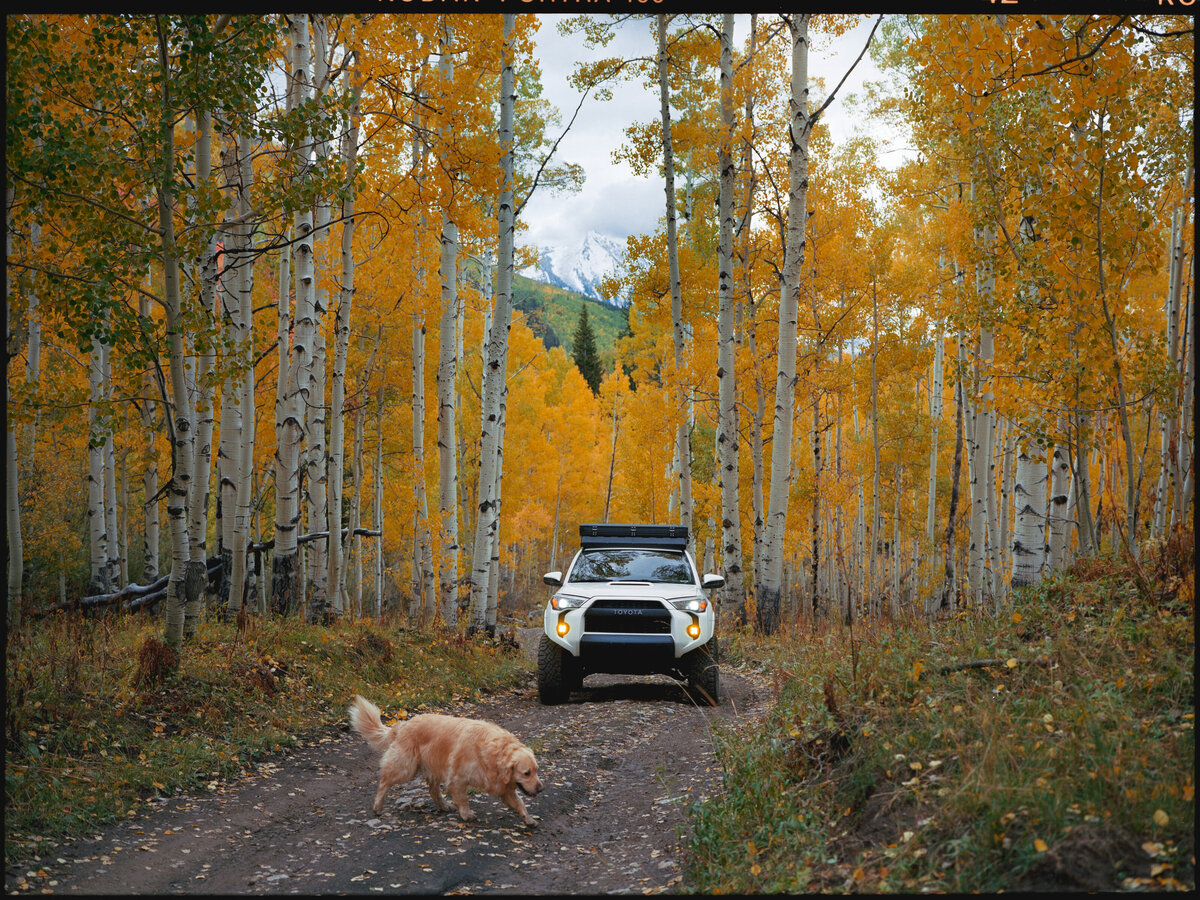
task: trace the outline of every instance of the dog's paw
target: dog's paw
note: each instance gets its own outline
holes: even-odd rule
[[[468,809],[464,810],[459,809],[459,815],[463,821],[470,821],[476,819],[477,815],[472,811]]]
[[[524,822],[527,826],[532,827],[537,827],[538,823],[538,818],[528,815],[524,817]]]

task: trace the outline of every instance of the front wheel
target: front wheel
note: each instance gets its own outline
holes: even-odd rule
[[[698,694],[711,706],[718,706],[719,676],[719,650],[717,638],[714,636],[704,645],[688,653],[687,677],[688,687],[693,693]]]
[[[575,659],[543,633],[539,642],[538,658],[538,693],[540,702],[545,705],[556,705],[567,701],[574,684],[578,679],[574,677]]]

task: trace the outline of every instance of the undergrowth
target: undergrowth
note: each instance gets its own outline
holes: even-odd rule
[[[761,667],[775,680],[775,702],[764,720],[716,731],[724,792],[691,808],[685,884],[698,893],[987,892],[1022,890],[1194,889],[1194,577],[1191,536],[1147,549],[1140,562],[1114,557],[1093,560],[1023,591],[999,615],[961,612],[947,619],[763,636],[725,632],[726,662]]]
[[[519,684],[528,674],[521,657],[499,641],[467,640],[448,633],[405,631],[365,620],[315,627],[294,621],[255,622],[240,640],[234,624],[202,623],[177,656],[160,642],[162,624],[143,616],[85,618],[57,615],[9,638],[6,657],[5,855],[7,863],[41,853],[59,841],[93,833],[96,827],[134,814],[148,800],[189,790],[216,789],[219,780],[241,775],[257,761],[345,723],[347,704],[359,692],[381,706],[386,718]]]

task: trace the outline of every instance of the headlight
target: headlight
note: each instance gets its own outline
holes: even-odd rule
[[[561,594],[557,594],[551,597],[550,602],[551,607],[558,611],[573,609],[582,605],[586,600],[584,598]]]
[[[670,601],[675,608],[692,612],[697,612],[701,613],[707,611],[708,600],[701,598],[686,598]]]

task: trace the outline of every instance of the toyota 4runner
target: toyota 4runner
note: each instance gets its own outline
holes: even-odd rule
[[[667,674],[686,680],[689,690],[713,706],[718,701],[718,642],[715,633],[715,609],[707,591],[724,585],[724,577],[713,574],[700,575],[687,548],[687,527],[666,525],[586,524],[580,526],[580,546],[566,572],[546,572],[543,582],[557,588],[544,610],[544,630],[538,652],[538,693],[543,705],[565,702],[571,691],[580,689],[585,676],[592,673]]]

